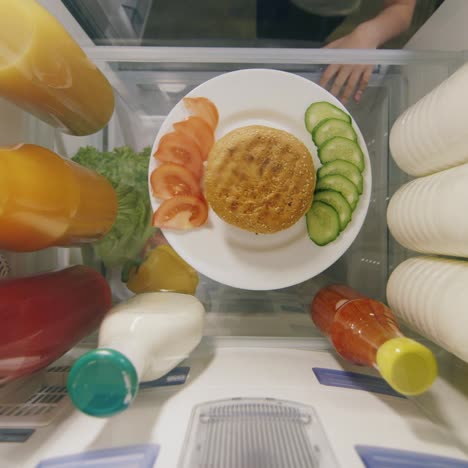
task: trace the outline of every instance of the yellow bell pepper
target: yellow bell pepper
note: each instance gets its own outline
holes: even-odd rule
[[[194,294],[199,281],[198,273],[186,262],[167,244],[162,244],[151,250],[142,263],[131,267],[128,273],[127,288],[136,294],[145,292],[168,291],[190,294]]]

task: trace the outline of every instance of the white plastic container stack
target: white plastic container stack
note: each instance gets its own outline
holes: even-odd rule
[[[413,251],[433,255],[460,257],[456,259],[440,258],[432,256],[410,258],[399,265],[390,276],[387,286],[387,300],[390,307],[401,320],[422,335],[464,360],[468,363],[468,314],[464,313],[468,299],[468,262],[460,258],[468,258],[468,219],[465,215],[468,196],[468,147],[466,143],[468,131],[468,116],[466,112],[464,98],[468,81],[468,64],[465,64],[438,86],[402,114],[393,125],[390,136],[390,148],[393,159],[402,170],[417,178],[402,186],[391,198],[387,212],[388,227],[393,236],[402,246]]]
[[[468,80],[468,64],[465,64],[433,90],[404,112],[400,116],[393,125],[390,135],[390,147],[391,153],[397,165],[404,171],[413,176],[423,176],[468,162],[468,147],[466,143],[468,131],[466,105],[466,91]]]
[[[416,179],[402,186],[394,195],[389,204],[387,212],[387,219],[389,230],[397,241],[405,247],[416,252],[464,257],[468,257],[468,217],[464,215],[468,198],[468,163],[439,173]]]
[[[468,363],[468,314],[464,313],[468,303],[468,262],[460,260],[424,256],[407,259],[397,267],[390,276],[387,286],[387,298],[389,306],[401,320],[419,333]]]

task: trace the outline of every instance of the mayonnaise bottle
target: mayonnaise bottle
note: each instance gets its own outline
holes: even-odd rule
[[[400,320],[417,332],[468,363],[468,314],[464,313],[468,302],[468,261],[428,256],[421,256],[408,259],[397,266],[390,276],[387,285],[387,301],[389,306]]]
[[[466,85],[468,78],[468,62],[459,69],[421,99],[402,113],[395,122],[391,130],[389,143],[392,156],[397,165],[404,171],[413,176],[421,176],[430,174],[441,170],[468,162],[468,147],[466,143],[466,130],[468,121],[464,96],[466,95]]]
[[[194,296],[176,293],[162,292],[154,292],[137,295],[113,307],[103,320],[99,332],[99,347],[81,356],[74,364],[69,374],[67,385],[69,395],[74,405],[84,413],[94,416],[107,417],[126,409],[135,398],[140,382],[158,379],[167,373],[184,360],[199,343],[202,337],[205,311],[203,305]]]
[[[464,257],[468,257],[468,217],[464,216],[466,209],[465,205],[468,198],[468,163],[431,175],[415,179],[400,187],[390,200],[387,211],[387,221],[389,229],[394,238],[403,246],[411,250],[422,253]]]

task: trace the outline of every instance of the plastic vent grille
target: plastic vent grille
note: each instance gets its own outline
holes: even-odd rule
[[[65,384],[67,374],[70,368],[67,366],[56,366],[48,368],[45,372],[27,379],[2,386],[1,390],[0,407],[0,427],[5,428],[15,427],[32,428],[50,424],[62,410],[70,405]]]
[[[61,366],[54,366],[47,368],[47,372],[50,373],[54,373],[52,372],[59,373],[64,373],[64,372],[68,373],[72,367],[63,365]]]
[[[30,416],[43,415],[52,412],[55,405],[63,399],[66,394],[66,388],[58,386],[41,386],[36,393],[31,396],[29,400],[19,405],[0,405],[0,416]]]
[[[0,254],[0,279],[5,278],[9,275],[10,271],[10,267],[8,262],[4,255]]]
[[[337,468],[336,463],[323,430],[312,408],[291,402],[269,399],[240,399],[235,399],[202,404],[194,410],[185,443],[187,448],[183,453],[179,468],[190,468],[221,467],[226,468]]]

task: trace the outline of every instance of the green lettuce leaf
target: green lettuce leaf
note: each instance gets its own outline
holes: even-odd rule
[[[109,152],[100,152],[96,148],[88,146],[80,149],[72,159],[76,162],[97,172],[108,179],[116,191],[118,202],[118,211],[115,223],[107,235],[92,244],[93,254],[101,260],[106,268],[114,268],[122,265],[129,260],[136,258],[147,240],[155,230],[151,225],[152,211],[148,189],[148,167],[150,155],[150,148],[145,148],[141,153],[136,153],[128,146],[117,148]],[[92,256],[89,247],[84,252],[84,258],[89,260]]]
[[[94,170],[108,179],[114,187],[123,184],[134,188],[148,194],[148,168],[151,149],[148,147],[137,153],[127,146],[116,148],[112,151],[99,152],[95,147],[87,146],[79,149],[77,153],[71,160]]]

